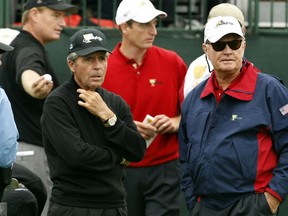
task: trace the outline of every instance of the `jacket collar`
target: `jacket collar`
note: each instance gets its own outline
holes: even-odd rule
[[[255,91],[257,78],[257,74],[259,71],[253,64],[245,59],[244,59],[242,63],[241,73],[240,74],[228,87],[225,91],[224,94],[228,95],[239,100],[248,101],[252,100]],[[205,87],[200,96],[200,98],[202,98],[206,97],[211,94],[215,95],[214,86],[215,88],[214,80],[216,79],[214,70],[213,70],[211,75],[207,82],[206,86]]]

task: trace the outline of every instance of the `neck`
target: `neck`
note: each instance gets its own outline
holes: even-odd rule
[[[31,26],[32,25],[26,24],[25,24],[22,29],[28,32],[32,35],[33,35],[33,37],[37,39],[42,45],[46,45],[45,44],[44,40],[40,39],[42,38],[38,36],[36,32],[35,32]]]
[[[229,74],[226,73],[228,72],[220,73],[215,71],[216,77],[217,82],[219,86],[221,86],[224,91],[233,81],[240,73],[240,69],[239,71]]]
[[[141,65],[144,56],[147,50],[148,49],[144,49],[134,46],[123,41],[122,42],[120,49],[121,53],[125,56],[130,59],[132,59],[139,65]]]

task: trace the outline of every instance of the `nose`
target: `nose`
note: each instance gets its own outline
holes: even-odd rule
[[[226,42],[225,47],[223,51],[226,53],[231,53],[232,51],[232,50]]]
[[[93,67],[94,69],[98,69],[101,68],[101,64],[99,59],[97,58],[95,58],[93,62]]]
[[[155,36],[156,34],[157,36],[157,30],[156,25],[152,24],[151,23],[150,30],[150,34]]]
[[[157,30],[156,26],[153,26],[153,30],[152,33],[153,35],[157,35]]]
[[[63,15],[60,19],[59,23],[61,27],[66,27],[65,17]]]

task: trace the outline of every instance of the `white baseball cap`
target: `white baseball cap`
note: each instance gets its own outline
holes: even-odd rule
[[[117,9],[116,16],[115,21],[116,19],[116,24],[119,25],[128,21],[132,19],[133,20],[140,23],[145,23],[149,22],[156,17],[160,16],[158,17],[164,18],[168,15],[164,12],[156,9],[152,3],[148,0],[123,0],[120,4]]]
[[[216,42],[224,36],[228,34],[233,33],[238,35],[244,38],[244,37],[241,26],[239,22],[236,18],[229,16],[220,16],[209,19],[205,27],[204,34],[204,42],[208,41],[212,43]]]

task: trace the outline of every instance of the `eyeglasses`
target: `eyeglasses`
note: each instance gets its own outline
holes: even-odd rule
[[[206,42],[207,44],[211,44],[213,48],[214,51],[219,52],[224,50],[227,44],[232,50],[238,50],[240,47],[243,40],[233,40],[231,41],[218,41],[214,43]]]

